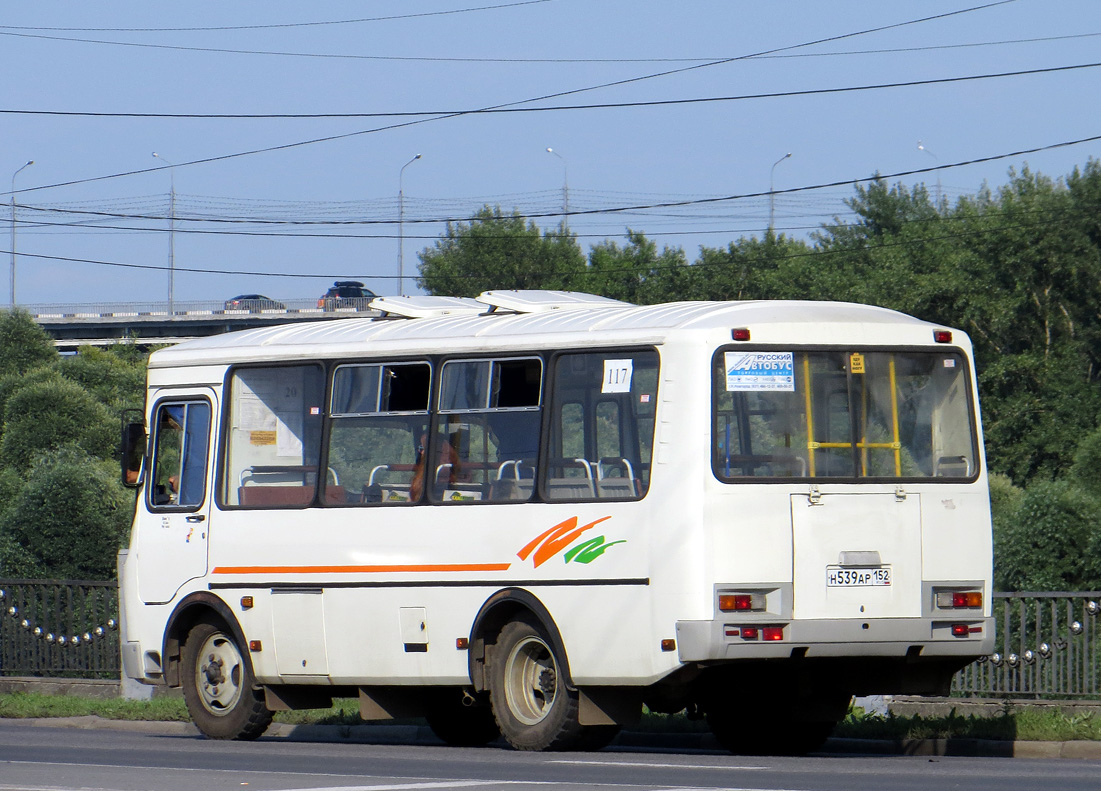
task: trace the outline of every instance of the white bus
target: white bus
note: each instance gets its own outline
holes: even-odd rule
[[[649,710],[705,717],[722,744],[735,751],[810,749],[823,741],[857,693],[945,694],[955,671],[993,648],[989,499],[970,342],[964,333],[874,306],[822,302],[683,302],[641,307],[573,292],[493,291],[474,299],[414,297],[376,299],[379,316],[249,330],[179,344],[150,355],[144,424],[129,427],[123,465],[140,492],[129,548],[120,557],[124,669],[139,682],[182,688],[191,717],[209,737],[248,739],[261,735],[277,709],[328,707],[334,698],[358,697],[364,720],[422,715],[448,744],[484,744],[501,735],[517,749],[595,748]]]

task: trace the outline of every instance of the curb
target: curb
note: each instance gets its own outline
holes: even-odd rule
[[[1101,760],[1101,741],[1001,741],[974,739],[915,739],[887,740],[840,738],[829,738],[818,754],[837,756],[934,756]],[[262,738],[302,742],[444,746],[426,725],[296,725],[273,723]],[[198,730],[191,722],[116,720],[89,715],[76,717],[12,719],[0,717],[0,724],[33,727],[62,727],[201,737]],[[725,752],[710,733],[656,733],[624,731],[610,744],[611,748],[681,750]]]

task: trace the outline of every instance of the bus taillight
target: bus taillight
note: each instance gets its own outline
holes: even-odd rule
[[[784,628],[781,626],[767,626],[763,628],[763,639],[766,641],[782,641],[784,638]]]
[[[724,612],[737,611],[763,611],[766,606],[766,597],[762,594],[721,594],[719,597],[719,609]]]
[[[983,607],[983,595],[981,591],[941,591],[936,594],[936,607],[943,609],[978,609]]]

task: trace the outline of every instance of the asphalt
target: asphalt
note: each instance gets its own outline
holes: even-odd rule
[[[886,740],[830,738],[817,755],[872,755],[949,756],[1101,760],[1101,741],[1000,741],[963,738]],[[428,745],[439,746],[443,744],[426,726],[408,725],[293,725],[274,723],[262,738],[309,742]],[[0,719],[2,724],[32,727],[65,727],[188,736],[199,736],[199,732],[192,723],[178,722],[113,720],[94,716],[61,718]],[[683,734],[622,731],[608,748],[674,751],[723,751],[710,733]]]

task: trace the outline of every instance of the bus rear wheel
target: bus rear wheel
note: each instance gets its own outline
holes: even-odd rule
[[[228,628],[213,619],[197,623],[187,635],[183,649],[181,674],[184,699],[192,720],[203,734],[212,739],[252,740],[260,737],[272,720],[272,712],[266,707],[263,690],[256,686],[250,663]]]
[[[543,627],[536,622],[525,618],[512,621],[505,626],[498,637],[490,668],[490,688],[492,709],[502,735],[515,749],[532,751],[570,749],[581,741],[584,731],[579,722],[579,696],[576,690],[570,690],[565,682],[562,658],[558,657]]]

